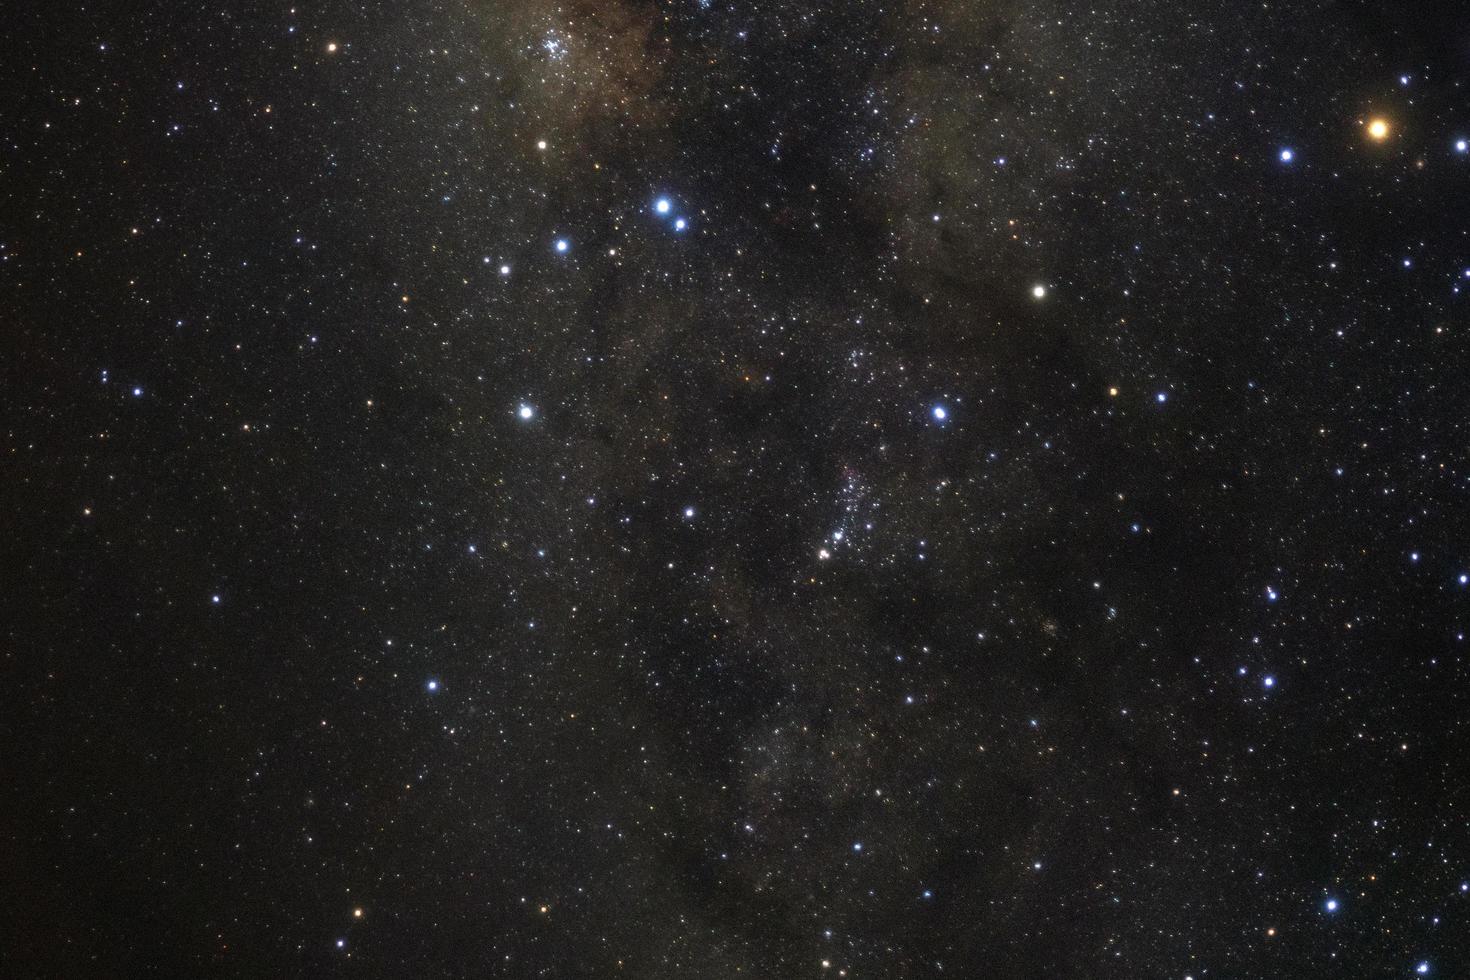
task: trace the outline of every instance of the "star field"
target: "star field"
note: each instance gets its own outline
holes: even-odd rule
[[[1356,978],[1470,975],[1470,507],[1470,225],[1470,12],[1446,4],[1023,3],[1019,1],[435,0],[420,4],[21,6],[5,26],[0,172],[0,302],[4,331],[4,783],[0,973],[6,976]]]

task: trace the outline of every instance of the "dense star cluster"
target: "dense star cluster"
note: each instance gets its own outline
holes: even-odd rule
[[[1470,321],[1470,10],[1455,5],[1128,0],[444,0],[326,3],[17,5],[0,31],[0,311],[4,327],[3,644],[0,973],[8,977],[1230,978],[1470,976]]]

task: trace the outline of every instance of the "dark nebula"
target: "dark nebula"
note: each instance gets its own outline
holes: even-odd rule
[[[85,6],[36,0],[6,11],[0,54],[1,514],[0,976],[11,977],[1247,978],[1470,977],[1470,8],[1430,3],[984,0],[549,0]]]

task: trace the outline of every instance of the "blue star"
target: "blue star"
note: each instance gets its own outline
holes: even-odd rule
[[[1294,151],[1289,148],[1280,149],[1279,158],[1283,163],[1291,163],[1294,159]]]
[[[852,846],[852,851],[860,853],[863,849],[863,844],[860,842],[855,842]]]
[[[674,222],[674,227],[676,231],[684,231],[687,227],[687,220],[681,217]]]
[[[564,254],[568,252],[570,247],[570,243],[566,238],[561,238],[554,241],[554,250],[560,254]]]
[[[1458,139],[1454,145],[1456,152],[1462,154],[1470,153],[1470,142],[1465,139]]]
[[[1155,397],[1156,401],[1161,404],[1165,403],[1167,400],[1167,393],[1163,392],[1158,392]]]
[[[655,203],[654,207],[656,212],[661,215],[667,215],[671,209],[671,203],[668,198],[664,197],[658,199]]]
[[[1325,908],[1328,913],[1336,912],[1339,906],[1337,899],[1328,899],[1325,903]]]
[[[1430,965],[1427,960],[1419,962],[1415,968],[1416,975],[1427,975],[1430,971]]]
[[[426,684],[427,691],[431,693],[435,693],[439,690],[440,685],[437,679],[429,679]]]
[[[938,422],[942,423],[946,421],[949,415],[947,408],[943,405],[935,405],[931,411],[932,417]]]
[[[1264,687],[1269,688],[1273,688],[1276,682],[1274,676],[1270,675],[1266,675],[1262,682]]]
[[[140,387],[134,387],[132,390],[132,395],[135,397],[141,397],[143,393],[143,389]]]

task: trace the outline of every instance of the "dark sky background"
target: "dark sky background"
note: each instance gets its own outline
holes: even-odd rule
[[[0,670],[0,974],[9,977],[1245,978],[1470,976],[1470,322],[1470,10],[1453,4],[956,0],[444,0],[396,3],[12,5],[0,34]]]

